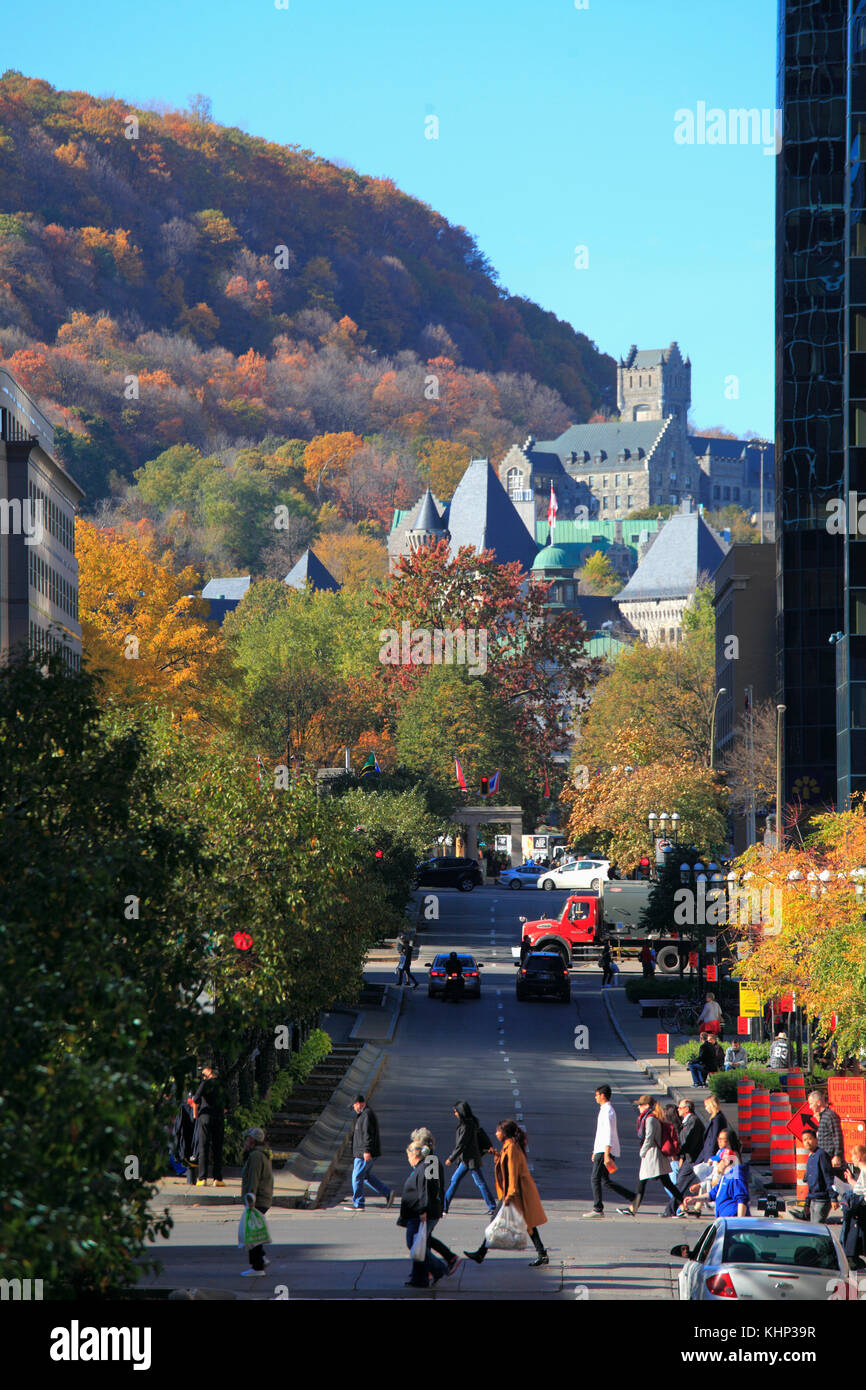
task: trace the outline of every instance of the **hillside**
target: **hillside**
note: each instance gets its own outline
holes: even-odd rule
[[[112,468],[121,479],[169,444],[190,443],[202,449],[271,437],[309,439],[323,431],[348,429],[414,441],[445,438],[485,452],[509,444],[525,428],[547,436],[612,401],[614,361],[552,314],[505,292],[469,234],[386,181],[337,167],[296,146],[282,147],[212,123],[206,113],[143,111],[8,72],[0,80],[0,354],[67,428],[87,436],[88,450],[60,433],[60,451],[83,468],[90,499],[105,493]]]

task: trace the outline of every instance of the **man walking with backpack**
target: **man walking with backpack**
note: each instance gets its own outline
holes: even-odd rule
[[[617,1170],[615,1159],[620,1157],[620,1147],[615,1110],[611,1103],[611,1087],[604,1084],[596,1088],[595,1099],[599,1109],[596,1132],[593,1147],[591,1180],[593,1199],[593,1210],[583,1214],[585,1220],[604,1217],[601,1185],[605,1184],[622,1197],[634,1201],[635,1193],[613,1182],[611,1174]]]

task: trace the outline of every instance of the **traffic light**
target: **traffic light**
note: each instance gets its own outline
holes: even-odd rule
[[[375,856],[376,860],[382,860],[384,856],[383,857],[383,852],[380,848],[375,851]]]
[[[480,793],[483,798],[489,795],[489,778],[486,776],[481,776]]]
[[[648,856],[645,855],[640,857],[638,875],[639,881],[649,877],[650,865],[650,860]]]

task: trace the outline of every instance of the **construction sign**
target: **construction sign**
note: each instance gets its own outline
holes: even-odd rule
[[[762,1012],[760,994],[756,991],[739,984],[739,1016],[744,1017],[760,1017]]]
[[[807,1102],[804,1102],[792,1115],[785,1127],[798,1141],[802,1141],[803,1133],[807,1130],[817,1132],[817,1123]]]

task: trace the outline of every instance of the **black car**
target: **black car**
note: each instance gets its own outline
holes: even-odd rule
[[[571,998],[570,976],[560,953],[555,951],[534,951],[529,953],[518,970],[516,981],[516,1000],[524,1000],[533,995],[553,995],[562,1002],[569,1002]]]
[[[462,972],[464,997],[481,998],[479,964],[473,956],[463,953],[457,953]],[[433,962],[424,962],[429,967],[428,988],[428,997],[441,997],[444,992],[447,978],[446,965],[450,952],[435,955]]]
[[[477,860],[471,858],[455,857],[434,858],[417,865],[415,880],[417,887],[427,887],[442,888],[453,887],[465,892],[471,891],[477,885],[483,885],[484,877]]]

